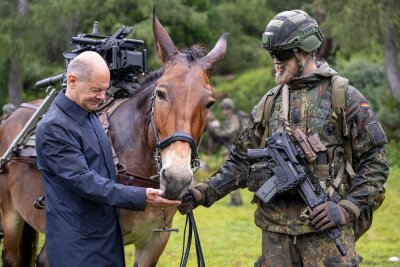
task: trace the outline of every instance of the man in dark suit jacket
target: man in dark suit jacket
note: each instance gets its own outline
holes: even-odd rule
[[[116,176],[110,144],[94,111],[105,98],[106,91],[110,82],[110,74],[107,64],[100,55],[94,52],[83,52],[70,62],[67,69],[67,90],[59,93],[37,128],[36,139],[38,165],[44,180],[46,196],[46,247],[50,266],[83,266],[87,267],[94,266],[125,266],[123,248],[123,233],[118,208],[124,208],[139,211],[144,211],[146,205],[179,205],[179,201],[168,200],[162,197],[162,191],[157,189],[126,186],[116,183]]]

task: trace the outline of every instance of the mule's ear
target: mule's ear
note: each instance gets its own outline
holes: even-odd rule
[[[156,45],[157,50],[160,58],[164,62],[168,61],[171,57],[177,53],[178,53],[178,51],[169,35],[159,21],[155,14],[155,7],[153,7],[153,22],[152,24],[154,37]]]
[[[219,39],[214,47],[206,56],[202,58],[202,63],[205,70],[209,73],[211,72],[213,68],[224,56],[226,52],[227,48],[227,40],[229,33],[224,33]]]

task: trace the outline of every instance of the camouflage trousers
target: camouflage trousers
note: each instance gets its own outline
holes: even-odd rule
[[[263,267],[272,266],[276,267],[305,266],[324,266],[329,267],[354,266],[358,266],[362,259],[355,251],[355,241],[352,229],[343,229],[339,239],[347,251],[347,255],[343,258],[336,247],[335,242],[324,233],[313,233],[295,236],[285,234],[262,231],[262,255],[253,266],[258,267]]]

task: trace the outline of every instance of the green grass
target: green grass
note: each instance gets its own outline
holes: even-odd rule
[[[210,208],[199,207],[194,212],[206,265],[209,266],[252,266],[254,261],[259,257],[261,250],[261,241],[260,232],[253,222],[254,205],[250,204],[252,196],[249,192],[243,192],[242,196],[245,203],[242,207],[228,207],[229,198],[225,198],[216,203]],[[178,213],[174,219],[174,227],[179,227],[179,233],[172,233],[166,248],[157,266],[166,267],[174,267],[179,266],[181,257],[184,226],[186,218]],[[191,248],[188,266],[197,266],[194,241]],[[126,249],[133,250],[132,246],[127,246]],[[128,266],[134,261],[129,259]]]
[[[261,243],[260,230],[254,225],[253,214],[256,206],[251,204],[252,194],[246,190],[241,190],[245,205],[241,207],[229,207],[225,205],[230,201],[227,197],[214,204],[211,208],[200,207],[194,211],[206,264],[208,266],[237,266],[242,267],[252,266],[261,253]],[[386,187],[387,188],[386,199],[383,204],[374,214],[374,220],[371,229],[356,243],[357,251],[363,258],[362,266],[400,266],[400,263],[389,263],[388,259],[392,256],[400,257],[400,178],[400,167],[392,167]],[[182,249],[182,244],[185,216],[177,214],[174,219],[174,226],[179,228],[179,233],[171,233],[171,237],[163,254],[160,259],[158,266],[163,267],[172,267],[179,266]],[[127,266],[132,266],[134,246],[130,245],[125,247],[127,256]],[[197,266],[195,247],[193,242],[188,266],[193,267]]]
[[[254,261],[259,257],[261,250],[261,239],[260,230],[253,224],[253,214],[256,206],[251,204],[252,194],[246,190],[242,190],[242,196],[245,204],[240,207],[228,207],[229,198],[225,198],[216,203],[210,208],[199,207],[194,211],[206,264],[208,266],[235,266],[242,267],[253,266]],[[389,263],[388,258],[392,256],[400,257],[400,178],[400,167],[392,167],[388,181],[386,185],[387,190],[386,199],[381,207],[374,214],[374,221],[371,228],[357,243],[357,251],[364,259],[361,266],[400,266],[400,263]],[[158,267],[174,267],[179,266],[182,250],[182,243],[185,217],[177,213],[174,219],[174,227],[179,227],[179,233],[172,233],[166,248],[159,262]],[[134,259],[134,245],[129,245],[125,247],[127,266],[132,266]],[[195,247],[193,242],[189,259],[188,267],[193,267],[197,266]]]
[[[394,256],[400,257],[400,178],[400,167],[392,167],[390,170],[390,175],[386,185],[387,192],[385,201],[382,205],[374,214],[373,224],[369,231],[361,237],[356,246],[358,252],[364,259],[362,266],[400,266],[400,261],[396,264],[387,262],[389,257]]]

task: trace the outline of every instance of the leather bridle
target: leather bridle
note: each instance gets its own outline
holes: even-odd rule
[[[194,139],[191,135],[183,132],[175,132],[171,134],[161,141],[160,141],[158,136],[154,118],[154,100],[156,96],[155,91],[150,100],[150,105],[148,113],[150,117],[150,123],[156,146],[154,157],[157,167],[157,171],[159,175],[162,167],[161,156],[161,150],[173,143],[177,141],[183,141],[189,143],[191,150],[191,167],[194,174],[199,168],[200,164],[198,155],[198,151],[202,140],[202,136],[197,146]],[[195,241],[198,267],[205,267],[205,264],[200,242],[200,240],[193,213],[191,211],[187,216],[186,220],[185,229],[184,233],[186,233],[186,228],[189,224],[189,229],[186,250],[182,250],[182,254],[180,266],[182,267],[186,267],[189,255],[192,237],[192,232],[195,237]],[[176,231],[176,229],[168,229],[164,227],[163,229],[157,231]],[[185,238],[184,236],[183,242],[185,242]]]
[[[150,123],[155,142],[156,149],[155,151],[154,158],[156,162],[157,168],[158,173],[160,173],[162,167],[161,156],[161,150],[167,147],[171,144],[177,141],[183,141],[189,143],[191,150],[191,166],[193,173],[200,167],[200,164],[198,154],[198,150],[200,146],[202,138],[200,140],[198,144],[196,145],[194,138],[190,135],[186,133],[182,132],[175,132],[171,134],[161,141],[160,141],[158,136],[154,118],[154,100],[156,96],[155,91],[150,100],[150,105],[148,113],[150,117]]]

